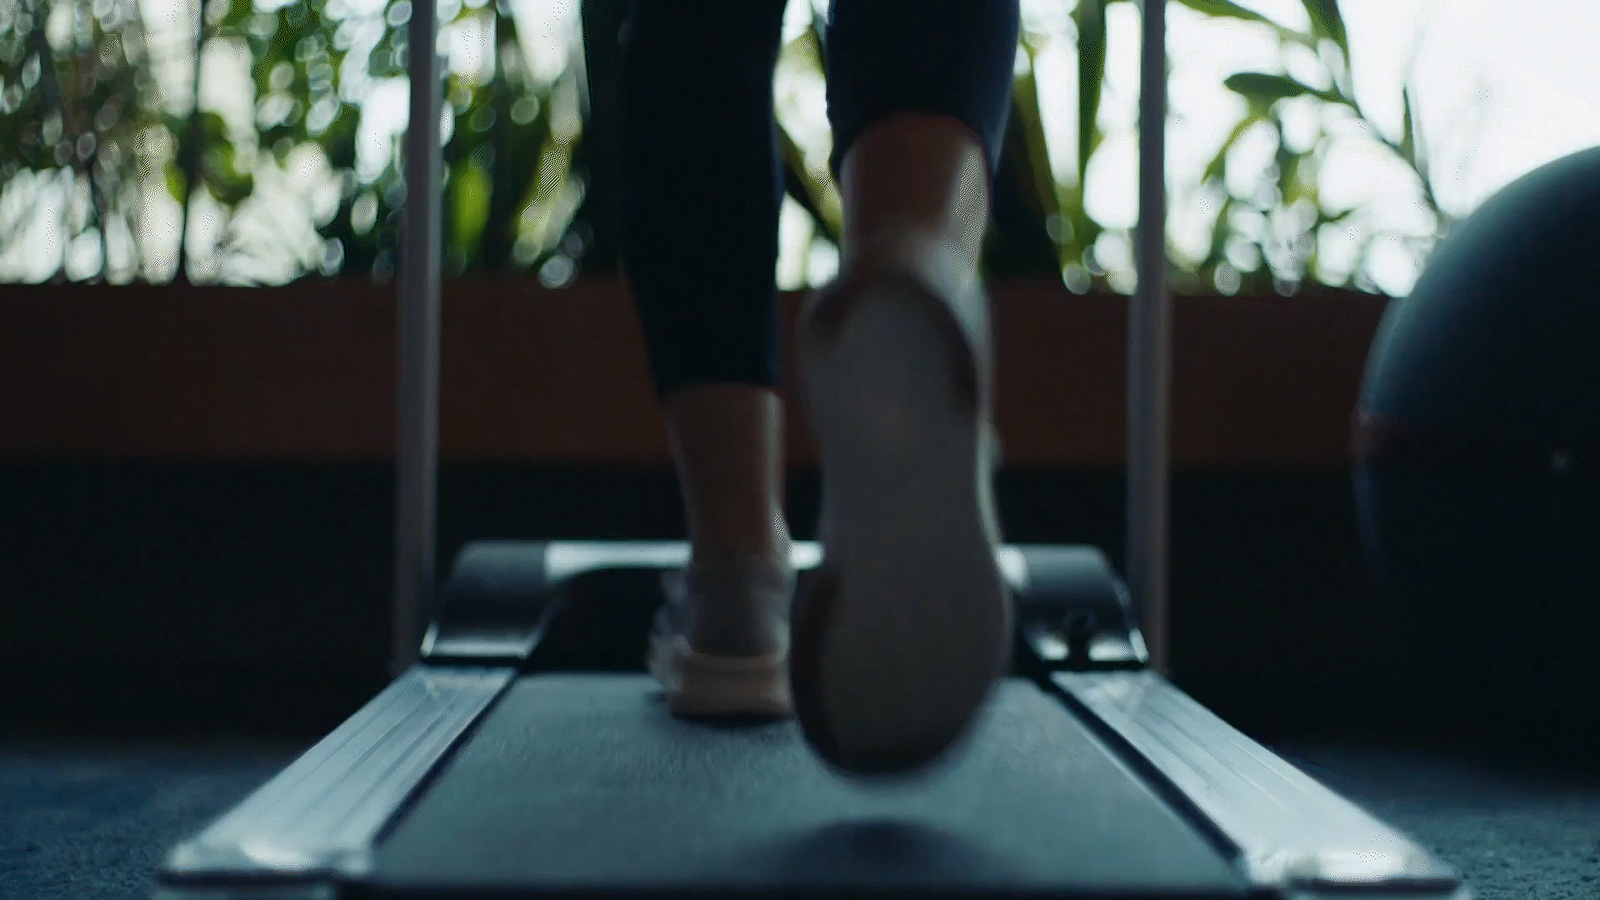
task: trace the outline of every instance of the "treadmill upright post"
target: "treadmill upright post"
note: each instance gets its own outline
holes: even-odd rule
[[[1168,437],[1171,340],[1171,299],[1167,286],[1165,151],[1165,124],[1167,108],[1166,0],[1143,0],[1140,99],[1139,212],[1137,234],[1138,287],[1129,318],[1127,405],[1128,434],[1127,557],[1126,568],[1130,589],[1141,616],[1152,669],[1168,674]]]
[[[408,33],[409,51],[410,114],[406,137],[406,194],[397,319],[396,533],[391,655],[391,674],[398,675],[418,659],[422,617],[436,585],[435,517],[436,513],[440,306],[441,227],[439,189],[442,168],[440,143],[441,99],[434,0],[414,0]]]

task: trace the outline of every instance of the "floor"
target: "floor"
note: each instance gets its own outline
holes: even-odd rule
[[[300,743],[219,738],[122,740],[31,738],[0,743],[0,898],[131,900],[145,896],[164,851],[257,786],[302,749]],[[1480,900],[1593,900],[1600,897],[1600,773],[1535,771],[1419,750],[1287,741],[1273,746],[1307,771],[1405,831],[1464,872]]]

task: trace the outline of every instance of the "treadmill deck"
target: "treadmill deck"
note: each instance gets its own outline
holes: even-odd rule
[[[518,678],[375,850],[367,883],[380,891],[535,895],[562,892],[741,890],[788,893],[855,887],[963,893],[984,890],[1076,896],[1243,897],[1247,883],[1210,840],[1180,816],[1057,700],[1025,680],[1003,682],[967,743],[929,773],[890,783],[841,779],[810,755],[793,723],[728,726],[677,721],[669,716],[653,682],[646,676],[542,674]]]

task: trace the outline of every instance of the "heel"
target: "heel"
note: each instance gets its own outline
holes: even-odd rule
[[[789,718],[793,713],[787,674],[787,655],[780,652],[757,658],[734,658],[713,656],[690,651],[683,660],[676,689],[666,691],[669,707],[675,715],[694,717]]]
[[[987,410],[991,382],[985,302],[980,297],[967,302],[945,300],[909,273],[890,271],[855,276],[837,281],[810,296],[801,320],[800,339],[803,354],[810,356],[827,352],[837,344],[847,324],[865,304],[889,300],[921,307],[921,312],[933,326],[950,357],[953,397],[964,409]]]
[[[980,359],[949,306],[913,282],[892,280],[844,285],[813,305],[819,327],[808,333],[802,360],[808,409],[823,468],[824,563],[796,606],[790,663],[791,691],[803,731],[821,757],[840,769],[857,773],[901,773],[931,762],[960,739],[1006,663],[1010,646],[1009,598],[995,559],[998,538],[989,479],[992,452]]]

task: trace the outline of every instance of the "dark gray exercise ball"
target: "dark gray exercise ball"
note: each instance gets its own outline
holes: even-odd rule
[[[1598,147],[1544,165],[1499,191],[1440,244],[1412,292],[1388,308],[1369,355],[1355,423],[1357,507],[1369,562],[1400,620],[1416,622],[1413,659],[1426,691],[1421,698],[1467,725],[1528,746],[1592,739],[1600,724],[1600,510],[1597,506],[1600,438],[1600,152]]]

